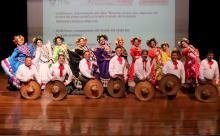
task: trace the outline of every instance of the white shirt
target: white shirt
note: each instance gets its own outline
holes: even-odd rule
[[[135,76],[137,76],[140,80],[148,77],[150,73],[150,61],[146,60],[147,62],[146,61],[146,66],[144,69],[144,65],[143,58],[141,57],[139,58],[135,61],[134,68],[135,72]]]
[[[80,74],[88,78],[91,78],[92,76],[92,66],[96,63],[94,61],[90,61],[90,66],[88,66],[87,61],[85,58],[83,59],[79,62],[79,66]]]
[[[26,82],[32,79],[36,79],[38,82],[37,76],[38,78],[37,74],[37,70],[35,66],[33,65],[32,65],[29,67],[28,67],[24,64],[23,64],[19,66],[17,71],[16,74],[16,78],[21,81],[24,82]]]
[[[175,69],[175,65],[174,65],[172,60],[170,60],[164,65],[163,69],[163,73],[165,74],[169,74],[167,73],[172,74],[173,74],[177,76],[177,77],[181,79],[181,83],[185,83],[185,70],[182,62],[178,60],[176,61],[178,62],[177,67],[179,69]]]
[[[127,77],[128,71],[128,70],[126,66],[126,62],[124,58],[122,57],[121,56],[122,60],[122,64],[119,63],[118,58],[120,58],[116,55],[110,60],[109,67],[109,73],[112,78],[114,75],[123,75],[125,80],[126,80],[128,76]]]
[[[219,70],[217,61],[213,60],[212,59],[213,63],[211,66],[211,69],[210,66],[208,63],[208,61],[209,60],[205,59],[201,61],[201,63],[199,71],[199,78],[202,79],[206,78],[211,80],[215,79],[217,84],[219,80]]]
[[[50,69],[49,75],[50,79],[51,80],[54,76],[55,80],[58,80],[62,82],[65,82],[68,84],[72,81],[72,77],[73,75],[71,70],[68,64],[63,64],[64,66],[63,74],[60,78],[60,71],[59,66],[61,65],[57,62],[58,63],[53,64],[51,68]],[[65,81],[66,77],[67,75],[68,77],[69,78]]]

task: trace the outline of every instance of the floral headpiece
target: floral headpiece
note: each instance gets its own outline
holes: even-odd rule
[[[151,46],[150,45],[153,40],[157,45],[157,42],[155,38],[152,38],[146,41],[147,46]]]
[[[17,46],[18,42],[23,42],[24,44],[24,37],[21,35],[17,35],[16,37],[15,35],[13,41]]]
[[[132,46],[133,44],[134,46],[134,41],[137,40],[138,40],[139,43],[141,43],[141,38],[139,37],[132,37],[130,41]]]
[[[55,45],[57,40],[57,39],[61,39],[62,42],[64,42],[64,38],[60,35],[59,35],[55,37],[53,41],[54,43]]]
[[[161,44],[161,48],[164,48],[162,47],[167,46],[169,49],[169,43],[165,41],[162,43]]]
[[[100,38],[103,37],[107,42],[108,40],[108,39],[107,35],[103,34],[101,34],[97,36],[97,41],[100,42]]]
[[[187,42],[185,43],[189,44],[189,40],[187,38],[183,37],[178,43],[178,44],[181,48],[182,44],[182,42]]]
[[[77,46],[82,38],[84,40],[87,41],[88,41],[86,37],[79,37],[77,38],[76,38],[75,42]]]
[[[121,41],[122,41],[124,45],[124,41],[123,37],[119,36],[118,36],[115,41],[115,44],[118,45],[120,40]]]
[[[37,44],[38,39],[39,40],[43,42],[43,39],[39,36],[35,37],[34,38],[34,42],[33,40],[34,44]]]

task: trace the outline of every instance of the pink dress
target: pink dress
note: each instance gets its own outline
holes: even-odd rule
[[[184,48],[182,52],[182,55],[185,56],[184,68],[185,68],[186,83],[188,83],[192,85],[196,83],[197,83],[199,74],[199,64],[200,60],[199,57],[199,53],[197,49],[192,52],[190,49],[191,48]]]

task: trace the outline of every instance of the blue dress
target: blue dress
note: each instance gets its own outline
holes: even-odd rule
[[[1,61],[1,64],[3,69],[8,76],[8,78],[9,84],[14,86],[18,88],[20,88],[20,84],[19,80],[16,79],[16,73],[19,66],[24,63],[24,61],[26,56],[31,56],[33,59],[35,50],[32,44],[27,44],[29,45],[24,44],[26,45],[21,45],[15,48],[11,56],[8,57]]]

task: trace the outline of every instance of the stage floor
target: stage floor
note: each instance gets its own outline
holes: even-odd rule
[[[195,100],[193,96],[181,93],[180,92],[175,100],[168,100],[161,94],[157,93],[153,99],[147,102],[139,101],[132,95],[130,95],[126,98],[116,99],[109,97],[98,99],[87,99],[83,96],[75,95],[68,95],[67,98],[61,101],[52,101],[44,96],[37,100],[28,100],[20,99],[20,93],[7,90],[7,77],[2,73],[0,73],[0,135],[29,135],[27,136],[40,135],[101,135],[105,136],[112,135],[118,136],[123,135],[147,135],[151,136],[158,135],[162,136],[169,135],[220,135],[220,100],[216,103],[202,103]]]

